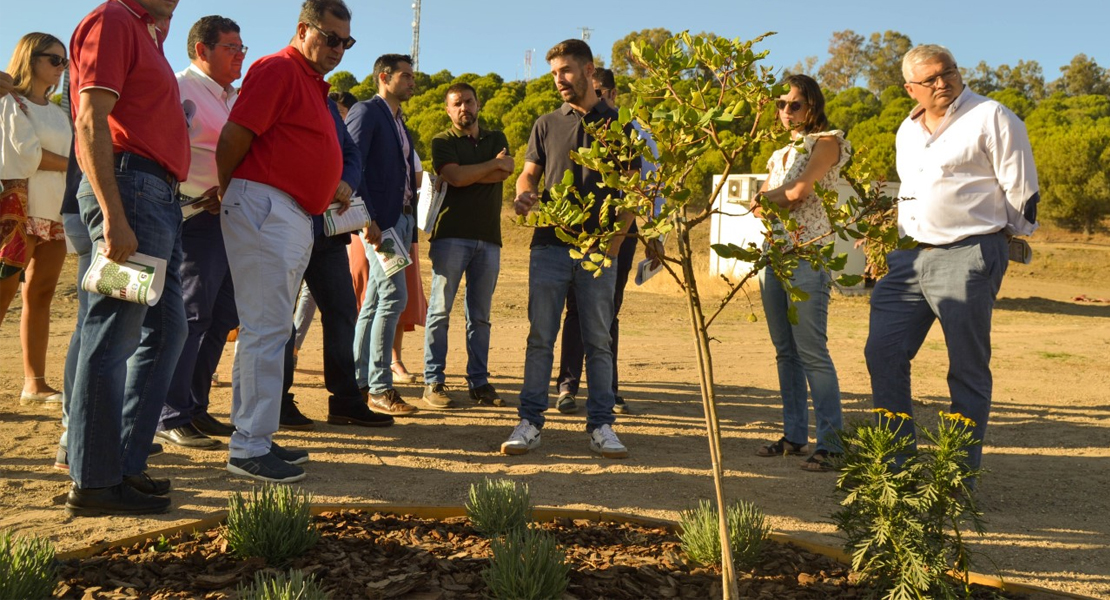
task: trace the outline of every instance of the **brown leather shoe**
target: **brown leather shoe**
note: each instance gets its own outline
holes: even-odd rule
[[[395,389],[388,389],[382,395],[368,394],[368,406],[373,412],[395,416],[407,416],[412,414],[417,411],[416,407],[408,404],[403,401]]]

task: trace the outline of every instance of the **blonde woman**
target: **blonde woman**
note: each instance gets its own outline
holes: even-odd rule
[[[0,99],[0,174],[5,186],[0,207],[0,325],[22,279],[23,307],[20,324],[25,379],[20,403],[61,402],[61,394],[45,381],[45,364],[50,325],[50,308],[66,252],[65,238],[60,212],[72,135],[69,116],[49,100],[68,65],[65,46],[56,37],[43,33],[29,33],[18,42],[8,68],[12,78],[12,91]]]

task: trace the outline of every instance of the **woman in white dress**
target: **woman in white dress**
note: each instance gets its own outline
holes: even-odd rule
[[[50,324],[50,307],[66,253],[65,239],[60,213],[69,151],[73,133],[69,116],[50,100],[68,64],[65,47],[56,37],[43,33],[29,33],[18,42],[8,68],[13,80],[12,93],[0,98],[0,177],[6,187],[0,211],[0,325],[22,279],[22,310],[20,330],[25,378],[20,403],[61,402],[61,394],[45,381],[45,366]]]
[[[796,302],[789,297],[781,283],[768,268],[761,271],[759,278],[766,320],[775,351],[784,416],[783,435],[778,441],[758,448],[757,456],[806,455],[809,437],[807,396],[811,397],[816,421],[816,450],[800,465],[807,471],[825,471],[833,468],[831,459],[841,451],[835,434],[842,428],[841,401],[837,374],[827,346],[827,324],[831,279],[827,271],[813,268],[808,261],[800,261],[791,278],[791,284],[809,294],[808,301]],[[774,153],[768,163],[769,176],[752,204],[753,210],[759,207],[759,196],[789,211],[799,226],[797,242],[832,243],[832,228],[824,205],[814,191],[816,183],[827,189],[836,189],[841,167],[849,160],[851,148],[842,131],[830,129],[824,110],[825,102],[818,83],[807,75],[790,75],[785,80],[790,90],[776,101],[779,120],[791,135],[791,142]],[[776,238],[792,239],[777,224],[772,231]],[[788,316],[792,306],[796,311],[797,323],[791,323]]]

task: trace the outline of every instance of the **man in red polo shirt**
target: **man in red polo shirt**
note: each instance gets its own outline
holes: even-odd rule
[[[232,419],[237,431],[231,437],[227,471],[259,480],[284,483],[302,480],[306,473],[297,465],[308,460],[308,452],[283,448],[271,440],[278,428],[282,393],[284,347],[292,330],[294,300],[309,259],[313,241],[311,215],[321,214],[334,199],[344,163],[326,96],[330,86],[322,77],[337,66],[355,40],[350,37],[350,11],[342,0],[307,0],[302,6],[295,37],[287,48],[253,63],[218,142],[216,157],[222,203],[221,222],[240,320],[239,343],[234,365]]]
[[[102,244],[102,252],[112,261],[121,262],[138,252],[167,260],[164,293],[153,307],[89,293],[87,311],[81,326],[78,360],[69,403],[68,460],[74,485],[65,505],[70,515],[163,513],[169,506],[170,481],[150,478],[144,470],[163,401],[186,334],[179,268],[182,256],[179,235],[182,218],[176,195],[178,182],[186,177],[190,164],[188,136],[175,76],[163,53],[163,41],[177,0],[111,0],[97,7],[77,26],[71,41],[70,95],[76,133],[76,157],[84,174],[78,192],[81,216],[92,241]]]

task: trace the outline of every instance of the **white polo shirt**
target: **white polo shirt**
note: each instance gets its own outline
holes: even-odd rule
[[[1003,231],[1017,235],[1030,235],[1038,226],[1026,219],[1025,213],[1035,214],[1035,204],[1039,199],[1039,186],[1030,144],[1024,123],[1002,104],[974,93],[967,86],[949,108],[942,123],[931,133],[925,128],[922,108],[916,107],[898,129],[896,140],[896,166],[901,182],[898,215],[900,233],[923,243],[938,245],[952,243],[971,236]]]
[[[176,74],[183,106],[192,103],[194,112],[189,122],[188,134],[191,151],[191,164],[187,180],[181,183],[180,192],[186,196],[199,197],[206,191],[219,183],[215,155],[218,139],[239,93],[232,85],[225,89],[191,63],[186,69]]]

